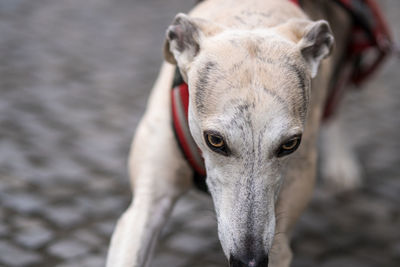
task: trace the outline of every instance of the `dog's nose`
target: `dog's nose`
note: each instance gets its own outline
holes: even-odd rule
[[[238,258],[235,257],[231,255],[229,262],[230,263],[230,267],[268,267],[268,256],[266,255],[262,257],[258,257],[260,258],[257,260],[255,259],[245,260]]]

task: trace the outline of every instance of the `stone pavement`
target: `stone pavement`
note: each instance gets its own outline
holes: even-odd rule
[[[174,0],[57,0],[0,0],[0,266],[77,266],[86,267],[103,266],[110,236],[117,218],[127,206],[131,198],[126,168],[126,160],[132,135],[145,106],[146,100],[162,59],[161,50],[165,28],[177,12],[189,10],[194,1]],[[400,103],[400,61],[393,59],[365,90],[350,96],[344,109],[348,129],[364,168],[365,184],[360,190],[331,197],[321,188],[317,189],[312,203],[298,224],[293,241],[295,256],[293,267],[400,266],[400,144],[398,139]],[[204,266],[227,266],[216,235],[215,220],[210,199],[196,192],[191,192],[179,201],[170,221],[164,230],[153,266],[197,267]],[[380,0],[391,22],[396,37],[400,37],[400,0]]]

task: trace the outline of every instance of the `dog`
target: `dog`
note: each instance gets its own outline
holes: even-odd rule
[[[311,197],[316,177],[317,142],[325,100],[336,68],[343,59],[350,33],[351,18],[345,11],[330,1],[303,0],[301,8],[288,0],[206,0],[197,5],[189,15],[178,14],[167,31],[164,53],[165,60],[151,94],[147,109],[138,127],[133,141],[129,162],[132,188],[134,197],[129,207],[119,220],[112,238],[107,260],[107,267],[150,267],[151,258],[160,232],[178,198],[193,186],[193,171],[181,152],[174,134],[172,123],[170,94],[176,66],[189,87],[189,102],[188,119],[191,135],[202,153],[207,173],[206,183],[215,207],[219,239],[230,266],[258,266],[289,267],[292,257],[289,242],[292,229]],[[334,167],[330,174],[341,183],[351,186],[359,183],[359,168],[354,158],[344,162],[334,158],[325,161],[345,165],[339,174]],[[336,149],[350,156],[350,151],[337,149],[341,143],[323,139],[327,150]],[[324,138],[330,138],[338,132],[337,126],[328,127]]]

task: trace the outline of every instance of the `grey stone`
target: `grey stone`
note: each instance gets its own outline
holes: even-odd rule
[[[179,199],[174,207],[172,212],[171,215],[172,218],[184,217],[189,213],[193,212],[198,206],[196,202],[193,201],[190,197],[191,196],[185,196],[180,199]]]
[[[86,245],[79,241],[71,239],[66,239],[64,240],[58,241],[50,246],[47,250],[49,253],[55,256],[59,257],[63,259],[73,259],[78,257],[84,255],[89,252],[90,248]]]
[[[300,217],[298,225],[309,231],[316,233],[323,233],[327,231],[329,227],[329,221],[325,220],[321,220],[321,219],[316,213],[311,211],[308,211]]]
[[[199,212],[195,215],[197,216],[192,216],[190,220],[185,226],[186,227],[187,227],[194,230],[192,231],[210,231],[215,233],[216,235],[217,225],[216,216],[214,212],[207,211],[209,212]]]
[[[217,260],[213,259],[210,259],[208,256],[210,252],[211,251],[206,251],[208,252],[203,254],[196,256],[198,257],[190,257],[190,260],[189,264],[185,265],[188,267],[203,267],[201,266],[213,267],[215,266],[224,267],[229,265],[227,258],[225,258],[225,256],[222,257]]]
[[[62,186],[53,186],[52,185],[51,190],[47,190],[44,192],[47,198],[58,200],[68,199],[72,194],[73,196],[77,188],[72,187]]]
[[[2,0],[0,3],[0,13],[11,13],[16,11],[25,1],[26,0]]]
[[[400,259],[400,241],[399,241],[395,242],[395,243],[391,245],[390,252],[391,252],[391,256],[394,258]]]
[[[88,184],[93,192],[101,193],[105,193],[109,194],[110,193],[110,189],[114,187],[114,185],[115,181],[107,177],[108,178],[97,177],[96,180],[96,182]]]
[[[7,235],[9,231],[9,229],[7,225],[2,223],[0,223],[0,237],[3,236]]]
[[[189,254],[194,254],[203,252],[203,251],[211,249],[217,242],[216,238],[212,236],[200,236],[189,233],[177,232],[168,239],[166,244],[169,249],[175,250]]]
[[[112,234],[115,228],[116,220],[114,221],[110,221],[100,222],[95,225],[95,227],[99,233],[108,237]]]
[[[60,206],[58,207],[53,206],[49,207],[46,207],[43,211],[45,217],[54,223],[58,226],[64,228],[69,228],[76,225],[82,221],[85,220],[85,215],[78,209],[73,206]]]
[[[2,181],[0,184],[0,192],[22,191],[25,191],[29,185],[28,183],[19,177],[17,177],[6,175],[0,173],[0,178]],[[1,154],[1,150],[0,148],[0,152]],[[9,149],[10,148],[6,149],[9,150]],[[1,162],[1,158],[0,160]]]
[[[217,245],[214,249],[203,251],[202,255],[199,255],[199,258],[203,258],[210,262],[218,263],[218,264],[223,266],[227,263],[227,259],[224,254],[220,245]]]
[[[332,248],[342,249],[344,248],[351,247],[359,242],[360,236],[356,233],[350,233],[343,235],[338,235],[334,233],[330,233],[329,235],[328,233],[326,240],[329,244],[329,247]]]
[[[57,267],[78,267],[76,266],[83,267],[97,267],[104,266],[105,264],[105,256],[101,255],[89,255],[81,259],[77,260],[68,261],[64,263],[57,265]]]
[[[381,185],[374,186],[370,189],[375,193],[379,195],[383,198],[388,199],[393,202],[395,203],[397,202],[398,204],[398,195],[400,190],[397,188],[390,185],[383,184],[379,184]]]
[[[22,213],[30,213],[39,211],[45,205],[45,201],[41,198],[36,195],[29,193],[1,193],[0,196],[4,206]]]
[[[224,264],[218,263],[211,263],[206,260],[197,260],[185,266],[190,267],[220,267],[224,266],[222,267],[228,266],[227,260]]]
[[[101,238],[97,235],[93,233],[93,231],[86,229],[80,229],[74,233],[74,237],[79,240],[88,244],[92,246],[99,246],[104,245],[104,243]]]
[[[307,258],[297,256],[295,257],[294,257],[292,262],[291,267],[316,267],[319,265],[316,262],[311,259],[307,257]],[[339,267],[338,265],[337,267]]]
[[[41,227],[35,227],[28,229],[24,230],[17,233],[15,238],[18,243],[28,248],[35,249],[40,247],[44,245],[54,237],[53,233],[50,231]]]
[[[365,236],[376,242],[382,243],[387,242],[395,242],[399,240],[400,240],[400,236],[399,225],[394,224],[387,221],[380,221],[380,217],[376,217],[376,222],[371,222],[365,225],[364,230],[365,228]]]
[[[392,204],[391,201],[387,201],[383,199],[378,199],[370,197],[364,196],[360,196],[349,203],[348,207],[352,215],[356,214],[360,214],[361,216],[368,217],[372,217],[376,216],[381,220],[385,220],[390,216]],[[400,193],[400,190],[396,191]]]
[[[122,213],[125,207],[125,201],[119,196],[114,196],[100,197],[83,196],[76,199],[77,204],[84,214],[85,213],[96,215],[101,215],[107,213],[117,213],[118,215]]]
[[[338,256],[338,257],[333,258],[326,261],[318,266],[325,267],[371,267],[375,265],[372,265],[367,262],[361,260],[355,259],[351,257],[342,257]]]
[[[385,266],[390,265],[391,258],[390,249],[391,248],[387,249],[377,250],[376,247],[371,246],[368,242],[362,246],[354,247],[352,248],[353,252],[351,256],[369,263],[374,266]]]
[[[324,253],[327,249],[327,247],[325,246],[323,241],[319,239],[308,237],[308,238],[304,240],[299,244],[296,247],[296,252],[300,254],[312,256],[310,257],[314,258]]]
[[[40,227],[45,227],[44,225],[43,218],[37,217],[26,216],[25,214],[16,214],[18,215],[13,216],[10,218],[10,222],[14,228],[18,228],[18,230],[22,230]]]
[[[164,267],[169,266],[180,267],[187,266],[186,264],[188,261],[187,255],[182,255],[174,253],[169,253],[163,252],[165,253],[160,253],[155,256],[152,262],[151,267]]]
[[[8,266],[15,266],[19,267],[31,265],[39,263],[41,261],[41,257],[38,253],[34,253],[30,251],[22,249],[7,243],[3,241],[0,241],[0,262],[7,265]]]

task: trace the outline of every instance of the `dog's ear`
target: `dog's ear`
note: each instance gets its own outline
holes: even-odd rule
[[[172,24],[168,28],[166,32],[166,38],[164,48],[164,56],[167,61],[172,64],[185,65],[189,62],[196,56],[200,49],[201,33],[196,23],[185,14],[179,13],[174,19]]]
[[[168,28],[166,34],[166,40],[164,46],[164,56],[166,61],[172,64],[177,64],[183,72],[193,60],[200,50],[202,41],[205,36],[211,36],[221,31],[222,27],[220,26],[205,20],[197,18],[191,18],[185,14],[179,13]]]
[[[334,42],[334,38],[328,23],[327,21],[321,20],[310,24],[305,28],[304,33],[301,39],[298,43],[298,46],[300,50],[302,55],[308,64],[310,68],[311,72],[311,77],[313,78],[316,76],[320,62],[323,59],[330,55]]]

